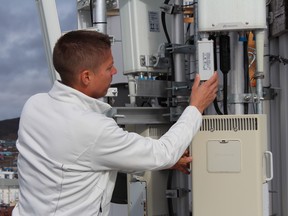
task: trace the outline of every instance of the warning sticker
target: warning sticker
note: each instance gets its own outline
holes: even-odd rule
[[[152,32],[160,32],[160,22],[159,13],[154,11],[150,11],[148,12],[149,26],[149,31]]]

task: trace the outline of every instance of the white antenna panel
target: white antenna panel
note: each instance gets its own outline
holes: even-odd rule
[[[266,29],[266,4],[265,0],[212,0],[199,0],[198,4],[199,16],[199,31],[205,32],[210,31],[225,31],[236,30],[259,29]]]
[[[123,0],[119,1],[120,7],[121,30],[122,32],[123,55],[124,63],[124,74],[136,73],[143,72],[148,72],[148,67],[150,66],[149,59],[152,56],[158,53],[159,45],[167,42],[161,21],[161,7],[164,1],[154,0]],[[153,67],[149,68],[149,72],[167,72],[167,70],[159,69],[155,70]],[[166,15],[166,20],[168,32],[170,32],[170,16]]]

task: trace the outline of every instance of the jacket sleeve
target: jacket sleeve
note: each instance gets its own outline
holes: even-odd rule
[[[95,142],[89,151],[92,169],[97,170],[118,170],[133,171],[156,170],[169,168],[175,164],[183,154],[191,142],[193,137],[199,129],[202,121],[202,116],[196,107],[188,106],[184,111],[178,120],[163,136],[158,139],[153,139],[149,137],[144,137],[137,134],[125,131],[117,125],[113,119],[107,119],[103,124],[103,129],[100,136]]]

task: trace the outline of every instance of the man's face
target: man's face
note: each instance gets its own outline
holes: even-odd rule
[[[114,66],[113,56],[112,55],[111,50],[109,50],[107,56],[108,56],[104,61],[100,67],[95,71],[93,77],[94,75],[91,85],[92,85],[91,94],[90,96],[94,98],[100,98],[104,96],[105,96],[112,81],[112,78],[117,72],[116,68]]]

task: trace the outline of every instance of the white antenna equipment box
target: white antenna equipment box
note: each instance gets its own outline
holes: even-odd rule
[[[192,196],[193,216],[244,216],[263,216],[263,184],[269,181],[273,178],[272,161],[272,153],[267,150],[267,124],[265,115],[221,115],[216,116],[204,116],[201,128],[194,138],[191,147],[192,155],[193,159],[192,164]]]
[[[198,2],[199,18],[199,31],[226,31],[235,30],[258,29],[266,29],[266,1],[264,0],[212,0],[202,0]]]

